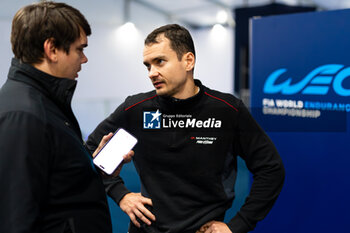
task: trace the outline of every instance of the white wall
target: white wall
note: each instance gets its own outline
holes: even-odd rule
[[[234,58],[234,34],[233,30],[229,28],[220,27],[213,29],[211,28],[191,31],[196,49],[196,57],[195,77],[201,80],[203,84],[212,89],[216,89],[223,92],[233,93],[233,83]]]
[[[129,95],[141,92],[145,92],[154,89],[147,76],[147,71],[142,62],[143,41],[147,34],[157,27],[171,22],[166,17],[137,4],[132,4],[131,19],[138,29],[131,36],[121,32],[122,16],[122,6],[119,1],[110,1],[110,9],[106,12],[95,12],[93,8],[93,1],[88,1],[81,5],[78,0],[72,0],[68,3],[78,8],[86,17],[91,24],[93,33],[88,39],[89,46],[86,50],[86,54],[89,60],[87,64],[83,65],[83,70],[79,73],[78,84],[73,101],[73,108],[85,136],[89,134],[96,126],[102,120],[107,116]],[[201,80],[208,87],[226,92],[233,92],[233,33],[232,29],[223,29],[219,35],[213,34],[212,28],[207,29],[190,30],[196,47],[197,59],[195,70],[195,77]],[[5,82],[12,55],[10,40],[11,17],[0,17],[0,29],[1,33],[0,42],[0,86]],[[94,18],[94,13],[103,14],[115,14],[115,17],[98,18]]]
[[[13,55],[11,48],[10,38],[11,26],[11,22],[8,20],[0,20],[0,71],[0,86],[5,81],[8,73],[9,67],[11,60],[11,58]]]

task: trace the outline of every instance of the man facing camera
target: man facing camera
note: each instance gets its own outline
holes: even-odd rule
[[[281,191],[284,179],[284,168],[280,157],[275,147],[269,138],[256,122],[242,102],[232,95],[213,90],[203,85],[198,79],[194,79],[193,72],[195,64],[195,50],[191,34],[184,28],[173,23],[156,29],[146,37],[143,55],[143,62],[147,69],[149,78],[156,90],[131,96],[96,128],[87,141],[90,150],[94,151],[103,135],[120,127],[126,128],[138,138],[139,142],[135,148],[134,164],[141,180],[141,193],[132,193],[126,189],[120,177],[108,184],[108,193],[130,217],[131,221],[129,232],[150,232],[181,233],[210,232],[223,233],[228,232],[243,233],[253,230],[257,223],[267,215]],[[223,222],[226,210],[230,208],[235,197],[234,186],[237,173],[237,155],[243,158],[254,179],[249,195],[238,213],[227,223]]]

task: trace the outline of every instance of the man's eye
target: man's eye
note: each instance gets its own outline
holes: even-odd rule
[[[158,59],[157,62],[159,64],[161,64],[165,61],[162,59]]]

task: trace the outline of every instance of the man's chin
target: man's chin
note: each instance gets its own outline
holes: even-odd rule
[[[161,89],[156,89],[156,94],[159,96],[165,97],[169,97],[169,93],[168,93],[165,91]]]

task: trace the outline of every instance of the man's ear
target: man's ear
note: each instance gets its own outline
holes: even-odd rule
[[[46,39],[43,46],[44,46],[44,57],[45,57],[51,62],[57,62],[58,59],[57,52],[58,51],[55,45],[54,40],[53,38],[50,38]]]
[[[190,71],[193,70],[195,63],[195,57],[193,53],[192,52],[188,52],[185,54],[184,55],[183,59],[184,57],[186,71]]]

